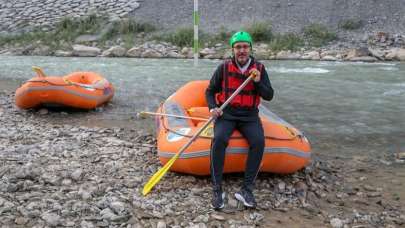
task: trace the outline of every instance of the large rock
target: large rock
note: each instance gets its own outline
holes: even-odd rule
[[[173,51],[169,51],[166,55],[165,57],[172,58],[185,58],[185,56],[181,54],[177,53],[179,52]]]
[[[216,53],[217,52],[213,49],[207,48],[205,48],[199,51],[199,53],[200,57],[204,57],[203,58],[206,56],[211,55],[215,55]]]
[[[143,53],[142,51],[141,57],[144,58],[160,58],[164,56],[159,52],[155,50],[151,49],[149,49],[145,50]]]
[[[327,56],[324,56],[320,59],[323,61],[336,61],[339,59],[335,57],[330,55],[325,55]]]
[[[55,51],[54,55],[57,57],[69,57],[73,56],[73,53],[70,51],[56,50],[58,51]]]
[[[370,52],[369,52],[368,48],[364,48],[366,47],[362,48],[357,48],[349,50],[345,58],[345,60],[352,60],[354,58],[366,56],[369,56]]]
[[[74,56],[85,57],[92,57],[100,55],[101,51],[99,48],[95,47],[86,46],[82,45],[73,45],[73,54]]]
[[[129,49],[126,54],[127,57],[141,57],[141,55],[144,50],[144,48],[140,47],[134,47],[130,49]]]
[[[337,50],[324,50],[320,53],[320,57],[322,58],[326,56],[335,56],[333,57],[337,56],[338,52]]]
[[[299,60],[301,57],[301,55],[297,53],[294,53],[290,51],[281,51],[277,53],[276,58],[276,59],[283,60]]]
[[[385,55],[384,51],[383,51],[379,49],[374,49],[369,47],[368,50],[370,52],[371,56],[373,56],[379,60],[384,60],[384,55]]]
[[[41,45],[37,47],[33,50],[32,49],[31,55],[38,56],[48,56],[52,54],[52,51],[50,47],[49,46]]]
[[[386,54],[385,59],[390,60],[394,60],[405,61],[405,49],[401,48],[395,48],[390,50],[388,50],[390,51]]]
[[[320,60],[321,56],[320,58],[320,55],[318,51],[310,51],[312,52],[305,53],[301,58],[301,59],[306,60]]]
[[[397,52],[397,59],[400,61],[405,61],[405,49],[399,49]]]
[[[369,62],[374,62],[378,60],[378,59],[372,56],[362,56],[358,57],[354,57],[350,59],[350,61],[354,61]]]
[[[123,57],[126,53],[126,49],[120,46],[114,46],[110,48],[109,49],[104,51],[102,54],[103,57]]]
[[[269,59],[270,54],[271,56],[271,52],[268,48],[268,45],[264,44],[262,44],[257,47],[253,49],[254,56],[258,59],[262,59],[265,60]]]

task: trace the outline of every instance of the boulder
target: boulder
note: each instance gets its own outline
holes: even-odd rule
[[[263,46],[264,45],[260,45],[260,47],[256,49],[254,49],[254,56],[258,59],[260,59],[267,60],[271,54],[271,51]]]
[[[347,54],[346,55],[345,60],[350,60],[354,58],[366,56],[369,56],[370,52],[369,52],[368,48],[364,47],[362,48],[357,48],[349,50]]]
[[[73,53],[70,51],[56,50],[58,51],[55,51],[54,55],[57,57],[69,57],[73,56]]]
[[[184,55],[189,55],[190,52],[192,55],[192,49],[187,47],[183,47],[181,51],[179,52]]]
[[[325,50],[324,52],[323,50],[320,54],[321,59],[322,58],[326,56],[336,56],[338,53],[338,51],[334,50]]]
[[[310,51],[312,52],[305,53],[301,58],[301,59],[306,60],[320,60],[321,56],[320,58],[320,55],[318,51]]]
[[[52,54],[52,51],[50,47],[49,46],[41,45],[32,50],[31,55],[38,56],[48,56]]]
[[[374,49],[369,47],[368,50],[371,55],[372,56],[378,59],[379,60],[384,60],[384,55],[385,55],[384,51],[383,51],[379,49]]]
[[[120,46],[112,46],[114,47],[110,47],[107,51],[106,49],[102,54],[102,56],[107,57],[123,57],[126,53],[126,49]]]
[[[397,53],[397,60],[401,61],[405,61],[405,49],[399,49]]]
[[[166,57],[171,58],[185,58],[185,56],[181,54],[177,53],[179,52],[173,51],[169,51],[166,55]]]
[[[389,50],[385,57],[386,60],[392,60],[405,61],[405,49],[403,48],[396,48]]]
[[[141,47],[132,47],[134,48],[129,49],[126,54],[127,57],[141,57],[141,55],[142,53],[145,49]]]
[[[160,58],[164,56],[159,52],[155,50],[151,49],[149,49],[145,50],[143,53],[142,51],[141,57],[144,58]]]
[[[299,60],[301,57],[301,55],[297,53],[293,53],[290,51],[281,51],[276,54],[276,59],[283,60]]]
[[[73,45],[73,54],[74,56],[85,57],[92,57],[100,55],[101,51],[100,49],[96,47],[92,47],[83,45]]]
[[[358,57],[354,57],[350,59],[350,61],[354,61],[369,62],[373,62],[378,61],[378,59],[372,56],[362,56]]]
[[[336,61],[339,59],[335,57],[330,55],[327,55],[321,58],[322,61]]]
[[[209,48],[205,48],[201,50],[200,49],[199,53],[201,57],[204,57],[210,55],[214,55],[216,54],[215,50]]]

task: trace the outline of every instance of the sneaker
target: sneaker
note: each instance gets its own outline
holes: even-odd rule
[[[235,198],[244,204],[246,207],[255,208],[257,204],[256,203],[253,193],[249,190],[242,188],[240,192],[235,193]]]
[[[212,207],[216,210],[218,210],[224,208],[224,205],[225,193],[220,190],[217,190],[213,192],[212,205]]]

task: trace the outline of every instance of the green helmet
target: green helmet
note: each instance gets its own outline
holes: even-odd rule
[[[239,31],[234,34],[233,35],[230,40],[230,44],[232,48],[234,44],[238,42],[248,42],[252,48],[252,40],[251,35],[247,32],[243,31]]]

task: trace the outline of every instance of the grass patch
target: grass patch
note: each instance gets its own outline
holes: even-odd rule
[[[107,19],[104,17],[94,15],[90,15],[85,17],[75,19],[67,18],[62,19],[56,26],[54,34],[56,39],[65,41],[70,42],[74,41],[77,36],[87,34],[94,34],[102,28],[105,24]]]
[[[270,41],[269,46],[272,51],[276,51],[287,50],[296,51],[301,47],[304,45],[303,39],[298,35],[293,33],[286,33],[288,34],[279,35],[275,35],[273,39]]]
[[[50,36],[49,37],[46,33],[39,30],[35,30],[35,31],[28,33],[15,35],[9,36],[1,36],[0,39],[0,46],[2,46],[8,44],[13,44],[17,43],[26,44],[33,43],[34,41],[43,40],[49,40]]]
[[[358,29],[362,27],[363,23],[361,20],[353,19],[347,19],[339,22],[339,28],[341,28],[345,30],[354,30]]]
[[[129,34],[126,34],[122,36],[122,40],[124,44],[123,45],[124,48],[129,49],[133,47],[135,42],[135,34],[127,33]]]
[[[50,32],[44,32],[39,28],[35,29],[31,32],[10,36],[6,36],[0,37],[0,45],[11,44],[20,44],[25,45],[39,42],[45,45],[47,45],[53,48],[58,48],[63,43],[73,43],[76,38],[81,35],[98,35],[103,29],[107,28],[100,40],[101,41],[110,40],[117,37],[121,37],[129,45],[133,44],[135,34],[142,32],[151,32],[155,30],[155,27],[146,23],[138,23],[130,19],[125,19],[109,24],[107,17],[92,15],[75,19],[67,18],[63,18],[60,22],[56,24],[54,29]]]
[[[251,35],[254,42],[263,42],[270,41],[273,37],[271,23],[267,22],[256,22],[251,25],[245,28],[247,32]]]
[[[228,31],[222,26],[216,34],[207,34],[203,33],[202,36],[202,38],[203,42],[208,44],[208,46],[213,46],[219,43],[225,44],[226,45],[224,46],[229,45],[229,40],[232,35],[235,32],[233,31]]]
[[[189,27],[182,27],[184,28],[180,28],[173,32],[166,34],[158,36],[155,36],[154,39],[158,39],[157,40],[169,42],[179,47],[191,47],[193,46],[194,36],[194,32],[193,28]],[[201,39],[199,43],[201,44]]]
[[[308,39],[310,45],[313,46],[317,47],[322,46],[328,43],[329,42],[337,39],[337,37],[336,33],[332,32],[329,31],[326,26],[319,24],[312,24],[304,28],[304,35],[306,39]]]
[[[103,35],[102,39],[105,40],[113,39],[113,38],[121,36],[128,36],[131,34],[135,34],[143,32],[143,33],[147,33],[155,31],[156,29],[153,25],[146,23],[139,23],[132,19],[122,19],[124,20],[114,22],[110,25],[109,26],[107,30]]]
[[[37,28],[30,32],[9,36],[4,37],[0,37],[0,45],[11,44],[16,44],[18,43],[23,45],[35,43],[39,42],[46,45],[53,47],[57,47],[62,42],[72,42],[78,36],[84,34],[90,34],[94,33],[99,30],[102,26],[106,18],[99,17],[95,15],[89,15],[89,16],[76,19],[64,18],[58,23],[56,24],[54,29],[50,32],[41,31],[41,28]]]

